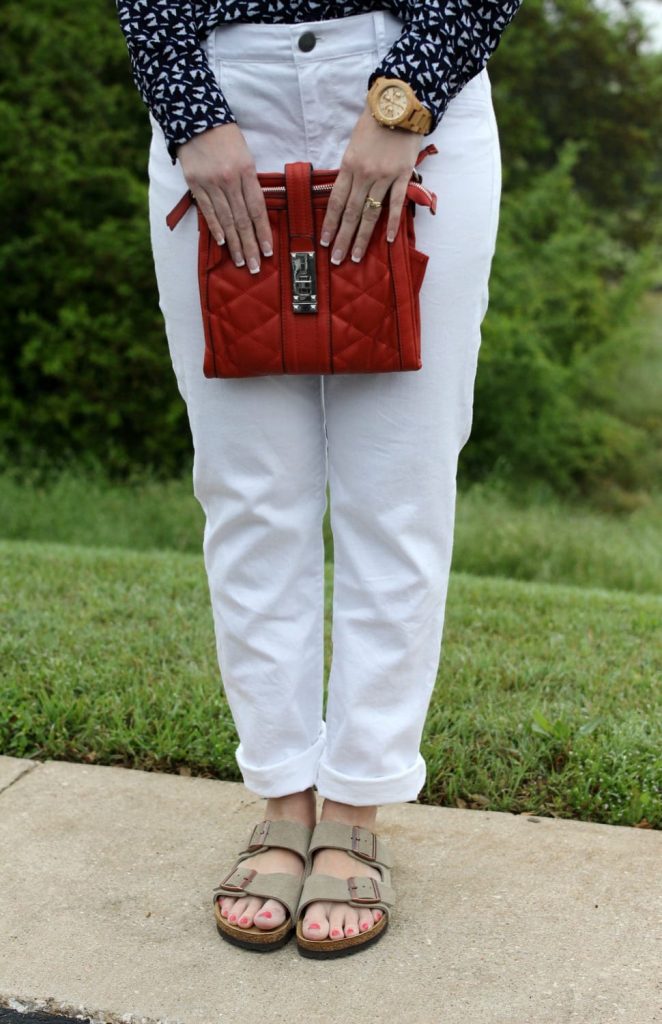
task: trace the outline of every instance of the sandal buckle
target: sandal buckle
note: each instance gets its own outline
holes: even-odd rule
[[[217,888],[224,887],[239,892],[243,892],[244,886],[248,884],[255,877],[258,872],[254,869],[245,869],[237,868],[229,873],[219,884]]]
[[[264,845],[264,841],[268,834],[271,822],[268,819],[255,826],[251,835],[247,849],[250,851],[261,849]]]
[[[353,826],[351,837],[351,850],[363,859],[371,861],[376,860],[377,848],[377,844],[376,835],[372,832],[359,826]]]
[[[353,876],[347,879],[350,898],[355,902],[365,904],[371,904],[381,901],[381,896],[377,880],[371,877],[357,876]]]

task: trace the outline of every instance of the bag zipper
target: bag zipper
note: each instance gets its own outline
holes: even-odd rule
[[[429,190],[424,186],[418,182],[414,181],[410,181],[409,186],[419,190],[424,193],[432,204],[432,196]],[[284,193],[286,190],[286,185],[281,186],[261,186],[263,192],[268,193]],[[312,190],[319,192],[331,191],[335,183],[324,183],[322,184],[312,184]]]

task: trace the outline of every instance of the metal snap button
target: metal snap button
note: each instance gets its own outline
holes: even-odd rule
[[[313,32],[309,31],[305,31],[299,38],[298,43],[299,47],[302,51],[307,52],[313,49],[316,43],[316,38]]]

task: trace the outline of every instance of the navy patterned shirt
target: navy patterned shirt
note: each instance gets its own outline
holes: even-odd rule
[[[116,0],[120,24],[127,42],[133,77],[140,95],[163,130],[173,164],[178,146],[208,128],[237,121],[224,97],[200,43],[218,23],[235,21],[278,23],[292,23],[340,18],[376,9],[389,10],[403,22],[402,33],[365,83],[368,90],[378,75],[406,80],[433,117],[430,132],[436,128],[450,100],[482,69],[499,42],[501,34],[520,8],[522,0],[389,0],[379,3],[345,0],[336,3],[313,0],[206,0],[194,3],[182,0]]]

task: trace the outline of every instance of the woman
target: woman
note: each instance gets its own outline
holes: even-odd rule
[[[415,800],[427,775],[419,744],[438,667],[452,544],[457,458],[470,433],[474,381],[497,229],[501,184],[500,150],[486,61],[522,0],[437,2],[343,3],[158,3],[116,0],[137,86],[149,108],[153,131],[149,163],[151,235],[161,307],[177,384],[187,407],[194,447],[193,489],[207,517],[203,543],[222,680],[240,740],[235,754],[246,786],[267,801],[262,820],[214,895],[214,914],[222,937],[260,952],[282,946],[296,926],[301,954],[320,957],[354,953],[383,936],[394,900],[389,849],[374,831],[379,804]],[[335,263],[364,253],[382,203],[395,233],[416,155],[432,141],[439,149],[420,166],[427,187],[438,194],[438,216],[416,216],[417,246],[430,256],[421,294],[422,368],[417,372],[345,375],[276,375],[237,379],[205,379],[202,372],[204,341],[198,293],[196,217],[191,214],[171,233],[164,218],[189,186],[216,237],[251,274],[272,256],[272,235],[256,173],[282,170],[286,161],[309,160],[315,168],[340,168],[323,227]],[[333,654],[326,719],[322,718],[324,558],[322,530],[328,480],[334,545]],[[412,117],[402,127],[388,128],[367,93],[381,75],[412,87]],[[325,803],[316,826],[315,787]]]

